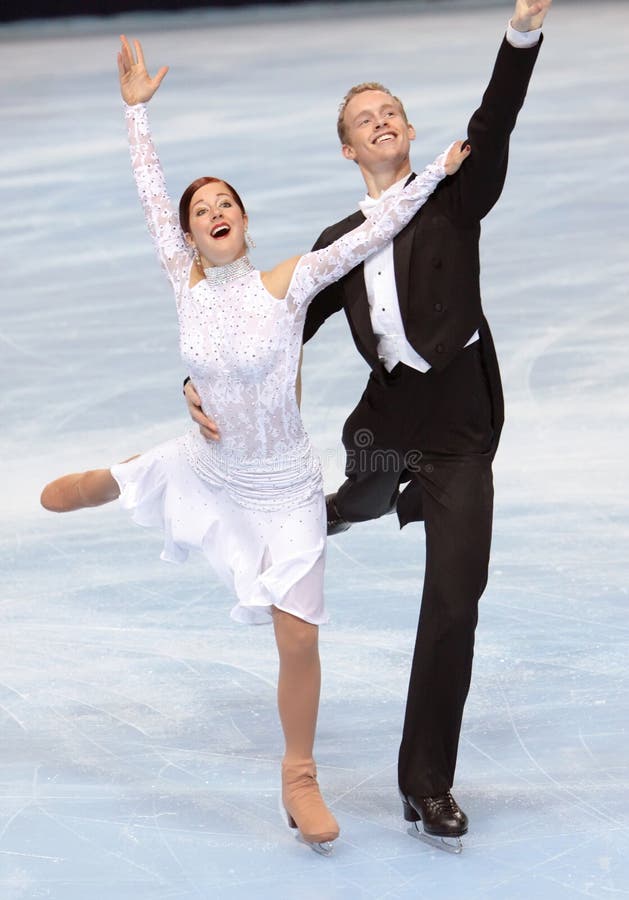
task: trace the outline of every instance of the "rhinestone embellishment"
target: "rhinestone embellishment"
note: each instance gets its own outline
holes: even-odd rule
[[[244,256],[236,260],[223,266],[204,268],[204,273],[207,281],[211,284],[223,284],[254,271],[254,267],[248,257]]]

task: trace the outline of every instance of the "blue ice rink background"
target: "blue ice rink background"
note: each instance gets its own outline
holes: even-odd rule
[[[308,900],[423,898],[616,898],[629,895],[627,480],[629,349],[628,5],[556,2],[547,22],[546,39],[512,145],[510,175],[501,201],[483,225],[484,301],[502,362],[508,418],[496,464],[497,509],[490,583],[481,605],[474,676],[464,724],[454,793],[472,821],[460,858],[434,851],[406,836],[396,789],[396,759],[422,579],[423,535],[418,523],[399,532],[392,517],[352,529],[329,543],[327,599],[333,622],[322,631],[324,682],[317,751],[322,787],[342,826],[334,858],[323,860],[296,842],[278,814],[280,732],[275,707],[276,660],[271,629],[239,627],[227,618],[231,599],[198,559],[178,568],[158,562],[159,536],[134,527],[115,506],[58,518],[38,508],[40,486],[63,471],[109,464],[186,430],[171,292],[155,261],[132,184],[115,67],[118,33],[142,37],[149,66],[172,68],[150,109],[154,132],[173,196],[199,174],[217,174],[235,183],[247,202],[261,268],[309,247],[325,225],[354,209],[363,191],[358,169],[340,156],[335,133],[337,103],[351,83],[377,78],[402,96],[419,135],[412,155],[418,169],[463,130],[485,87],[511,8],[509,3],[387,4],[386,15],[377,5],[151,16],[0,27],[1,328],[2,454],[0,722],[0,897],[4,900],[175,900],[293,897]],[[341,425],[361,393],[367,372],[339,315],[306,347],[303,412],[332,490],[342,479]]]

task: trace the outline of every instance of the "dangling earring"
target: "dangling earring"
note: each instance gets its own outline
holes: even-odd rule
[[[203,266],[198,248],[195,245],[194,250],[194,255],[193,253],[194,260],[197,265],[202,272],[203,270]]]
[[[256,247],[256,243],[250,235],[247,229],[245,232],[245,238],[246,244],[248,248],[252,249]]]

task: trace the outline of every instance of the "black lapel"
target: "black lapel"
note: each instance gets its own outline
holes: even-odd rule
[[[360,264],[349,272],[342,281],[345,298],[345,309],[355,332],[360,338],[367,353],[377,359],[377,345],[371,323],[369,306],[364,276],[364,265]],[[365,218],[361,211],[353,214],[345,220],[342,234],[346,233],[364,222]]]
[[[415,215],[409,223],[394,240],[394,266],[396,286],[400,310],[403,323],[406,324],[408,305],[411,252],[413,244],[416,221]],[[416,175],[412,173],[406,181],[405,186],[415,179]]]

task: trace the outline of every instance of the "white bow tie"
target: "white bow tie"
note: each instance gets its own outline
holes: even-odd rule
[[[358,205],[363,214],[368,218],[368,213],[381,203],[384,198],[392,194],[397,193],[403,189],[409,177],[405,176],[382,193],[379,198],[375,199],[367,194],[363,200],[359,201]]]
[[[367,194],[363,200],[359,201],[358,205],[361,211],[367,218],[368,212],[375,208],[381,201],[383,194],[379,199],[375,199],[368,195]]]

